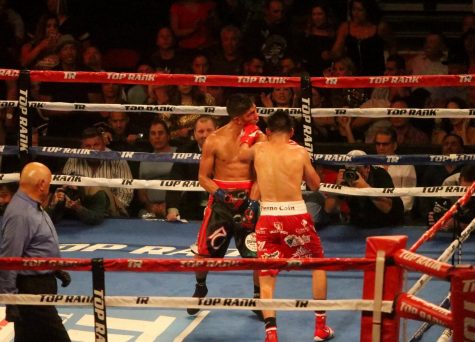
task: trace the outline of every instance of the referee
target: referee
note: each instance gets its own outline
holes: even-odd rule
[[[31,257],[35,258],[52,257],[60,257],[58,238],[55,228],[50,218],[40,205],[47,200],[52,176],[49,168],[40,163],[33,162],[26,165],[23,169],[20,176],[19,190],[15,193],[4,214],[0,234],[0,257]],[[54,306],[44,306],[6,305],[6,320],[14,322],[15,342],[38,341],[52,341],[56,342],[71,341]],[[57,294],[56,275],[62,282],[62,286],[68,286],[71,280],[68,273],[63,271],[45,271],[0,271],[0,293],[38,294]]]

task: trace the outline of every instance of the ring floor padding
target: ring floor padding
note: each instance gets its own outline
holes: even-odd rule
[[[109,219],[99,226],[91,227],[74,221],[64,221],[57,225],[63,257],[82,258],[193,258],[188,246],[195,241],[199,223],[195,222],[186,224],[134,219]],[[107,317],[109,341],[114,342],[136,341],[185,342],[264,341],[264,327],[251,311],[233,310],[221,310],[203,311],[196,317],[188,317],[185,310],[169,309],[107,308]],[[193,273],[155,273],[107,272],[106,277],[106,294],[121,296],[189,296],[193,293],[195,281]],[[319,231],[327,257],[363,257],[365,250],[365,238],[372,235],[409,235],[409,247],[424,231],[425,227],[407,227],[372,229],[363,229],[350,226],[330,226]],[[252,271],[234,271],[228,272],[210,273],[208,277],[209,297],[253,297]],[[290,312],[278,312],[279,341],[284,342],[304,342],[313,340],[314,319],[312,312]],[[92,308],[58,307],[72,341],[94,341]],[[362,295],[362,271],[328,272],[328,299],[359,299]],[[311,298],[311,280],[310,271],[281,272],[277,282],[276,298]],[[360,312],[333,311],[328,313],[328,323],[335,331],[334,341],[359,341]],[[91,272],[72,272],[72,283],[67,289],[60,288],[60,293],[91,295]],[[423,245],[417,252],[436,259],[451,242],[452,233],[442,232],[433,240]],[[438,304],[449,291],[449,283],[433,279],[418,296]],[[463,246],[463,262],[473,264],[475,251],[475,239],[469,239]],[[0,341],[13,341],[12,324],[0,329]],[[442,331],[441,327],[432,327],[422,341],[435,341]],[[419,278],[420,273],[409,273],[407,289]],[[411,321],[408,325],[409,336],[421,323]],[[237,252],[232,245],[227,257],[237,257]]]

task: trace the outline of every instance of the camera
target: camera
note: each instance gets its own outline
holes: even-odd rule
[[[75,201],[80,198],[80,195],[79,190],[68,186],[64,186],[66,187],[58,188],[57,192],[58,191],[62,191],[70,200]]]
[[[343,173],[343,178],[346,184],[350,185],[355,181],[359,179],[359,175],[357,170],[356,167],[346,167]]]

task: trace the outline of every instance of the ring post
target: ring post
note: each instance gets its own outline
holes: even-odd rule
[[[104,260],[101,258],[93,258],[92,261],[93,292],[94,318],[95,341],[108,342],[107,331],[106,315],[105,292],[105,283]]]
[[[22,167],[23,166],[32,160],[29,151],[31,144],[32,129],[31,125],[29,103],[29,92],[31,84],[30,79],[30,70],[21,70],[18,79],[18,108],[16,109],[18,114],[18,140],[19,156]]]
[[[391,258],[395,251],[406,247],[407,240],[407,236],[376,236],[367,238],[366,253],[366,258],[376,258],[379,251],[384,251],[386,258]],[[393,301],[398,293],[402,290],[403,282],[403,269],[396,265],[386,265],[383,280],[383,300]],[[398,340],[399,336],[399,322],[394,314],[383,313],[381,319],[381,336],[380,340],[384,342],[393,342]],[[360,342],[369,342],[373,340],[373,312],[362,312]],[[376,274],[375,270],[370,271],[365,271],[364,275],[363,294],[363,299],[374,299]]]
[[[453,342],[471,341],[475,341],[475,270],[471,268],[467,269],[459,268],[461,269],[455,269],[451,277],[451,306],[453,318]]]
[[[304,146],[311,156],[313,157],[314,148],[313,147],[313,135],[311,110],[312,102],[311,104],[312,94],[311,80],[308,73],[304,73],[301,78],[301,87],[302,93],[301,102],[303,130]]]

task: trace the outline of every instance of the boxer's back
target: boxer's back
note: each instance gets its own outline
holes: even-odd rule
[[[271,142],[256,143],[254,160],[258,183],[262,201],[280,202],[289,201],[298,201],[302,200],[301,189],[301,185],[304,174],[304,164],[307,151],[302,147],[298,145],[285,142]]]

